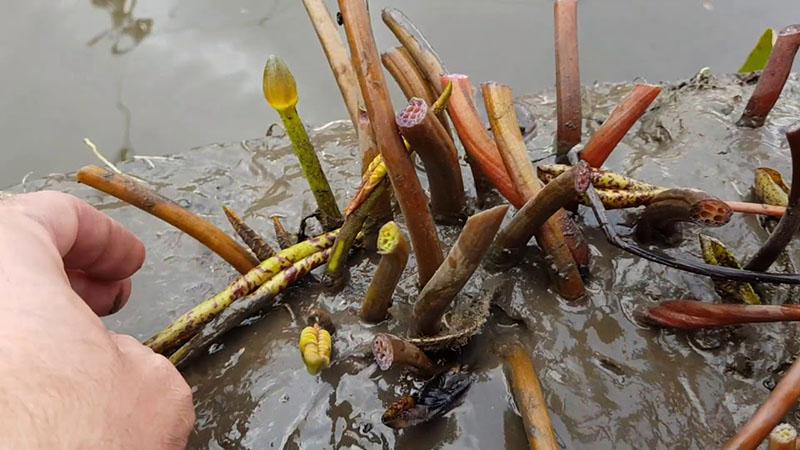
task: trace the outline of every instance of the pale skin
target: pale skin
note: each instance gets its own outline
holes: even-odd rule
[[[108,330],[98,317],[115,312],[125,304],[131,292],[131,277],[144,263],[145,251],[141,241],[121,225],[77,198],[56,192],[38,192],[0,198],[0,410],[7,412],[0,422],[0,449],[184,449],[195,419],[191,390],[179,373],[163,356],[154,353],[131,336],[116,334]]]

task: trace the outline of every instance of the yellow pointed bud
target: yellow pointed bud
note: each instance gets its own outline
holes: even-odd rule
[[[313,375],[317,374],[323,369],[329,367],[332,348],[332,340],[329,332],[321,327],[317,324],[306,327],[302,330],[299,342],[299,346],[303,360],[309,373]]]
[[[298,101],[298,95],[295,80],[287,65],[278,57],[270,54],[265,65],[263,79],[263,89],[265,98],[272,107],[279,111],[294,107]]]

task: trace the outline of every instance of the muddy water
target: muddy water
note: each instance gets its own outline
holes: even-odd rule
[[[637,259],[606,244],[588,212],[580,213],[594,253],[586,302],[565,304],[551,291],[534,247],[512,269],[501,274],[479,270],[463,294],[472,297],[489,288],[499,292],[489,325],[461,351],[445,355],[448,362],[468,365],[478,378],[462,405],[440,420],[398,433],[380,424],[380,415],[389,402],[410,390],[413,380],[398,372],[380,372],[367,355],[373,333],[386,330],[405,335],[405,322],[416,291],[413,259],[401,282],[392,321],[372,327],[362,326],[355,313],[377,262],[373,254],[354,257],[350,282],[341,292],[328,291],[311,282],[292,289],[266,316],[230,333],[214,353],[195,362],[185,373],[194,390],[198,419],[191,448],[309,448],[527,448],[524,431],[509,394],[496,349],[508,341],[521,340],[534,358],[562,448],[635,449],[718,448],[765,398],[780,369],[797,351],[796,325],[761,325],[708,333],[676,333],[651,329],[637,322],[636,312],[665,298],[717,299],[709,280]],[[764,129],[752,130],[734,126],[752,87],[717,79],[668,87],[608,161],[608,167],[659,185],[697,187],[726,199],[748,199],[753,167],[767,165],[789,175],[788,148],[779,130],[799,118],[800,83],[794,76]],[[163,159],[123,162],[122,169],[152,183],[160,192],[227,229],[220,207],[229,204],[272,240],[269,214],[282,213],[291,227],[314,208],[286,138],[277,126],[270,137],[198,148]],[[112,329],[145,339],[184,311],[221,288],[236,275],[225,263],[188,237],[139,211],[70,181],[70,176],[54,176],[17,185],[14,190],[60,189],[79,195],[116,217],[145,240],[149,253],[147,263],[135,279],[135,295],[128,307],[105,321]],[[349,127],[339,123],[312,133],[341,204],[351,196],[356,184],[359,158]],[[318,377],[307,375],[296,347],[305,312],[313,305],[328,308],[338,323],[333,366]],[[742,259],[752,254],[766,235],[754,217],[737,216],[725,227],[705,230],[729,245]],[[553,133],[553,95],[546,93],[522,98],[520,103],[538,118],[538,129],[529,146],[532,159],[548,156]],[[584,90],[585,132],[591,133],[631,87],[627,85],[598,85]],[[697,228],[688,226],[682,246],[667,251],[698,256]],[[451,244],[458,230],[442,227],[439,234]],[[612,213],[613,221],[625,223],[629,214]],[[798,426],[800,417],[792,414],[788,419]]]
[[[306,120],[317,125],[345,116],[340,97],[299,0],[32,0],[22,1],[4,0],[0,20],[0,85],[4,86],[0,98],[0,188],[19,182],[30,171],[34,179],[52,172],[66,172],[94,160],[81,141],[89,136],[113,159],[126,154],[172,154],[209,143],[235,141],[248,136],[260,136],[275,117],[260,97],[260,72],[267,54],[282,54],[296,74],[301,96],[300,110]],[[655,81],[682,79],[705,65],[723,73],[736,70],[760,33],[768,26],[780,27],[799,20],[800,3],[795,0],[672,0],[668,1],[596,0],[581,2],[580,20],[583,81],[622,81],[642,77]],[[374,11],[389,5],[403,8],[424,30],[452,70],[472,74],[476,80],[492,79],[511,84],[518,93],[538,92],[553,85],[552,16],[551,1],[485,0],[370,0]],[[396,44],[382,26],[376,28],[379,45],[384,49]]]

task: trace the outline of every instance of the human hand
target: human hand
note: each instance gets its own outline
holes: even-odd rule
[[[77,198],[57,192],[37,192],[0,199],[0,408],[9,413],[0,423],[0,448],[95,449],[183,449],[195,419],[190,388],[170,362],[130,337],[109,332],[97,316],[114,313],[126,303],[131,291],[130,276],[142,266],[145,253],[142,242],[120,224]]]

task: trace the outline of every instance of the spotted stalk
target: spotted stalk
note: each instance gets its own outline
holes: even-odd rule
[[[242,240],[253,252],[260,261],[267,259],[275,255],[275,252],[265,239],[254,230],[230,208],[223,206],[224,212],[229,222],[237,234]]]

